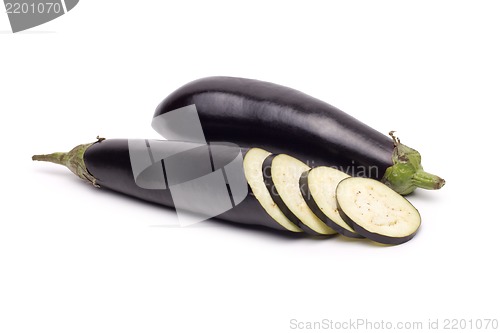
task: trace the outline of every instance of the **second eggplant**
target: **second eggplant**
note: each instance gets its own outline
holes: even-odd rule
[[[445,183],[442,178],[425,172],[421,165],[421,156],[417,151],[404,145],[391,134],[392,138],[381,133],[328,103],[296,90],[272,83],[249,79],[230,77],[208,77],[191,82],[179,88],[163,100],[156,110],[155,117],[192,105],[196,107],[206,140],[230,142],[246,147],[258,147],[276,154],[284,153],[296,157],[311,167],[323,165],[333,166],[352,176],[360,176],[380,180],[400,194],[409,194],[418,187],[426,189],[440,189]]]

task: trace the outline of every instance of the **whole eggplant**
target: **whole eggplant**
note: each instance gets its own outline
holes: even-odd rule
[[[284,153],[300,159],[311,167],[322,165],[335,167],[351,175],[367,177],[380,180],[401,194],[409,194],[418,187],[426,189],[439,189],[445,184],[444,179],[423,171],[420,155],[417,151],[404,145],[392,135],[388,136],[381,133],[335,107],[327,103],[296,90],[272,83],[249,79],[230,77],[208,77],[191,82],[179,88],[164,99],[154,112],[156,117],[190,105],[195,105],[206,140],[231,142],[246,147],[258,147],[276,154]]]
[[[130,141],[126,139],[107,139],[99,138],[96,142],[77,146],[68,152],[55,153],[44,155],[33,155],[32,160],[50,162],[66,166],[79,177],[91,183],[95,186],[112,190],[133,197],[172,208],[180,209],[175,205],[171,189],[172,185],[167,183],[167,175],[155,181],[157,189],[140,186],[135,176],[131,160],[132,155]],[[214,217],[222,220],[241,224],[258,225],[278,230],[297,232],[303,232],[297,227],[284,227],[274,220],[264,209],[248,187],[248,194],[230,209]],[[214,151],[213,147],[210,151],[212,161],[217,159],[228,161],[233,157],[220,150]],[[204,149],[192,149],[191,160],[204,161]],[[193,202],[185,209],[197,214],[196,208],[199,202]],[[176,142],[156,141],[161,143],[165,142],[175,149],[184,142]],[[160,168],[165,167],[164,160],[158,162]],[[243,148],[240,152],[244,155],[248,150]],[[167,185],[162,188],[157,187],[158,183]],[[149,144],[153,144],[153,140],[146,140]]]

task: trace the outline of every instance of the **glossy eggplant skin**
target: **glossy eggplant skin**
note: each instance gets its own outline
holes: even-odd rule
[[[95,143],[86,150],[84,156],[84,162],[90,174],[97,179],[97,185],[118,192],[140,199],[150,202],[173,208],[174,206],[172,196],[168,188],[163,190],[154,190],[141,188],[135,182],[130,159],[129,147],[127,139],[109,139]],[[263,226],[279,230],[287,230],[268,215],[253,195],[249,188],[249,193],[243,201],[231,209],[217,216],[216,218],[230,222]],[[243,153],[247,150],[242,149]]]
[[[208,77],[188,83],[167,96],[156,109],[155,117],[192,104],[196,106],[206,140],[231,142],[243,146],[257,147],[270,151],[274,154],[285,153],[300,159],[311,167],[321,165],[334,166],[351,175],[357,175],[364,170],[371,169],[364,176],[380,180],[384,175],[386,169],[393,165],[392,156],[394,145],[391,139],[340,110],[320,100],[293,89],[268,82],[232,77]]]

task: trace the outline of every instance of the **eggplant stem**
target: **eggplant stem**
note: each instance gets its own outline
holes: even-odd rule
[[[65,166],[76,175],[80,178],[86,181],[91,183],[94,187],[100,187],[97,183],[97,179],[92,175],[88,171],[85,165],[84,156],[86,150],[91,146],[96,143],[102,142],[106,138],[100,138],[98,135],[97,141],[92,143],[79,145],[74,148],[66,153],[62,152],[58,152],[50,154],[38,155],[33,155],[32,158],[33,161],[40,161],[53,163]]]
[[[421,156],[419,152],[401,143],[400,139],[394,135],[395,131],[390,131],[389,135],[392,139],[394,144],[393,157],[392,155],[393,165],[386,170],[382,181],[383,182],[397,192],[403,195],[409,194],[417,188],[421,188],[431,190],[441,189],[445,184],[444,179],[424,171],[421,162]]]
[[[59,152],[50,154],[42,155],[36,155],[32,156],[32,160],[35,161],[42,161],[49,162],[62,165],[65,165],[64,160],[66,157],[67,153],[66,153]]]
[[[441,188],[446,184],[445,180],[437,176],[424,171],[425,170],[418,170],[413,176],[413,181],[415,185],[416,186],[420,188],[431,190],[436,190]]]

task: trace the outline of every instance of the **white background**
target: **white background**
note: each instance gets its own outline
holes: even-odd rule
[[[0,213],[0,332],[291,332],[290,319],[302,321],[366,319],[374,321],[423,321],[425,329],[428,320],[495,318],[500,321],[498,184],[498,125],[494,115],[500,111],[500,2],[496,1],[150,1],[82,1],[72,11],[58,19],[20,34],[11,34],[7,14],[0,13],[1,208]],[[93,141],[97,134],[109,138],[159,137],[149,126],[155,107],[170,92],[189,81],[214,74],[255,78],[290,86],[331,103],[382,132],[396,129],[403,142],[421,151],[425,168],[444,177],[448,184],[438,192],[419,191],[409,198],[423,215],[423,226],[412,242],[393,247],[378,246],[367,241],[298,239],[211,222],[184,228],[171,227],[176,217],[171,211],[90,187],[59,166],[31,162],[31,154],[67,150],[77,144]]]

